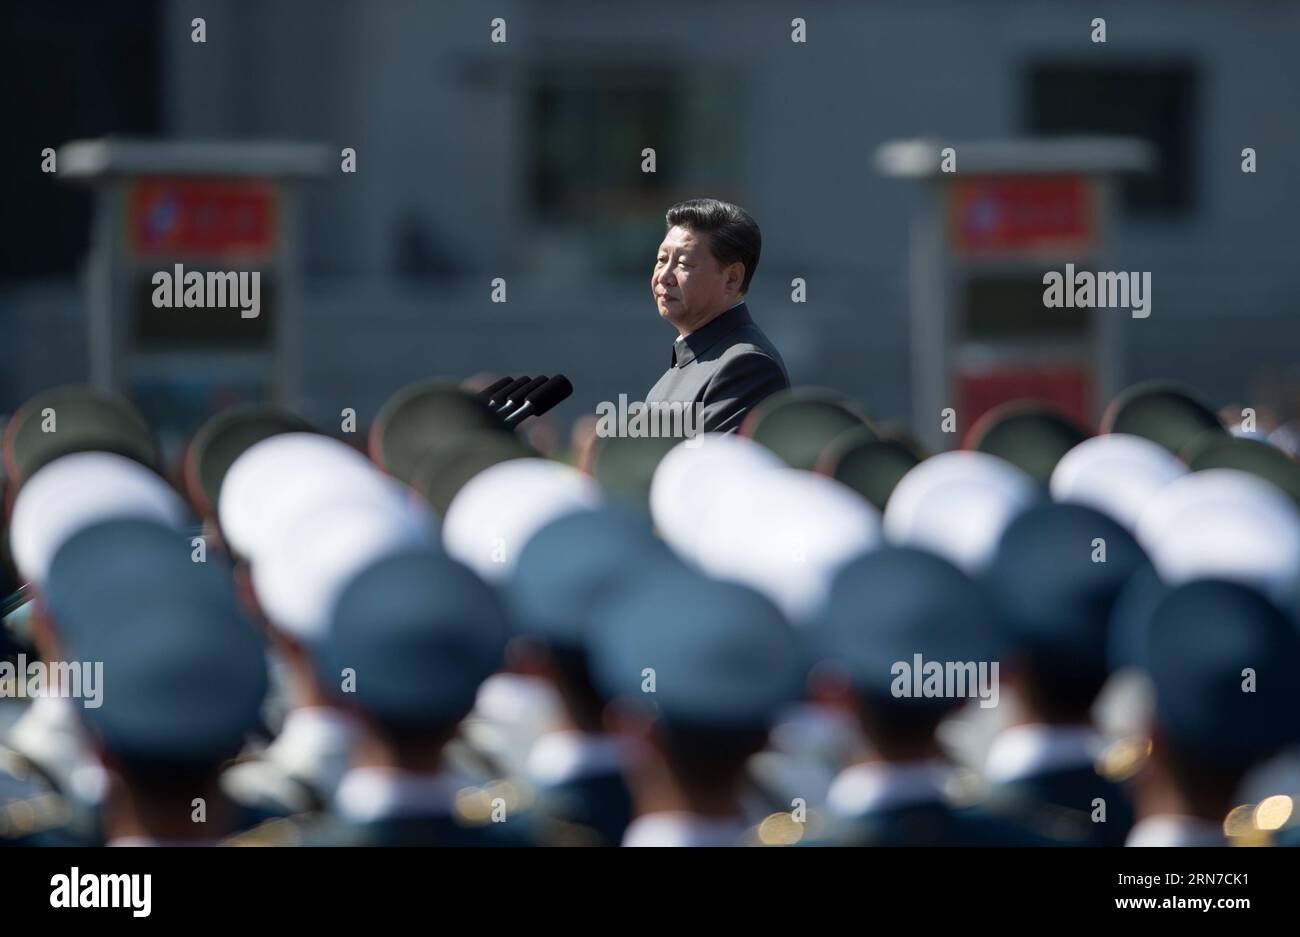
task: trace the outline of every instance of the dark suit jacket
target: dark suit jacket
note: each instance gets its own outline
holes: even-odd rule
[[[778,351],[753,321],[745,304],[741,303],[674,344],[672,365],[648,393],[645,403],[678,402],[703,405],[703,432],[728,432],[736,430],[749,410],[771,394],[790,386],[785,366]]]

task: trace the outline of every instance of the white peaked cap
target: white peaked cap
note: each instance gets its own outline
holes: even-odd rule
[[[1014,517],[1039,497],[1035,484],[1027,474],[1000,458],[976,451],[951,451],[932,456],[909,470],[894,489],[886,505],[883,520],[884,535],[891,544],[928,550],[950,561],[970,574],[980,573],[991,560],[1003,531]]]
[[[1052,473],[1049,486],[1052,499],[1058,502],[1084,505],[1106,514],[1132,532],[1136,531],[1139,518],[1157,492],[1190,471],[1177,457],[1153,441],[1130,434],[1110,434],[1090,438],[1078,444],[1063,456]]]
[[[97,522],[117,518],[139,518],[153,520],[180,530],[188,517],[184,503],[162,478],[133,460],[107,452],[83,452],[66,455],[41,468],[23,485],[15,501],[10,530],[11,551],[19,574],[27,581],[43,585],[56,551],[77,532]]]
[[[761,470],[785,470],[785,464],[767,448],[747,438],[729,434],[709,433],[678,443],[661,459],[654,472],[650,492],[650,510],[656,527],[665,540],[683,555],[689,555],[702,527],[704,516],[737,479]]]
[[[437,547],[437,536],[431,513],[396,501],[360,499],[325,505],[319,510],[300,514],[276,539],[274,545],[260,552],[252,564],[252,584],[264,614],[277,628],[309,642],[324,637],[336,600],[353,577],[378,559],[411,547]]]
[[[367,464],[359,467],[348,464],[344,467],[328,461],[309,465],[269,485],[255,496],[257,511],[248,517],[252,523],[244,527],[245,542],[239,545],[240,552],[254,563],[263,552],[276,546],[282,531],[288,530],[301,518],[311,513],[328,510],[331,506],[363,502],[400,510],[423,511],[429,524],[436,524],[431,511],[404,485]]]
[[[1162,489],[1140,517],[1137,535],[1163,581],[1172,585],[1199,578],[1220,578],[1249,585],[1281,603],[1291,601],[1300,582],[1300,515],[1289,498],[1266,481],[1235,469],[1214,469],[1189,474]]]
[[[488,582],[498,582],[508,576],[525,544],[540,528],[561,515],[598,505],[601,501],[600,489],[595,481],[570,466],[540,458],[523,458],[498,463],[477,474],[458,491],[445,514],[443,525],[443,543],[448,554],[467,565]]]
[[[848,560],[881,545],[881,524],[879,512],[851,489],[827,477],[800,470],[762,468],[739,474],[712,508],[708,509],[688,558],[711,576],[738,581],[766,595],[796,624],[806,623],[822,606],[834,576]]]
[[[296,504],[337,491],[341,495],[351,488],[375,483],[380,473],[359,453],[340,441],[315,433],[288,433],[272,436],[251,446],[234,461],[224,477],[218,499],[218,518],[227,543],[238,553],[249,556],[272,535],[274,528],[268,528],[266,518],[275,505],[285,498],[293,498]]]

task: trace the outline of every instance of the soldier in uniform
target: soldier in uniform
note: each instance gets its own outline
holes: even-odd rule
[[[15,499],[11,528],[11,545],[17,569],[29,585],[34,596],[30,621],[33,643],[42,664],[52,674],[63,674],[69,649],[61,630],[44,612],[49,597],[45,589],[59,552],[87,527],[111,518],[148,518],[174,531],[178,539],[187,516],[181,501],[159,476],[132,460],[113,453],[88,451],[67,454],[43,466],[28,479]],[[10,729],[5,743],[44,775],[76,814],[95,810],[104,792],[104,775],[78,715],[79,702],[69,697],[74,688],[51,682]]]
[[[1022,513],[1006,528],[984,580],[992,595],[1008,647],[1007,677],[1013,686],[1018,719],[995,737],[984,762],[989,789],[986,806],[1065,842],[1080,845],[1121,845],[1132,822],[1131,806],[1121,785],[1097,772],[1106,744],[1092,722],[1092,708],[1108,676],[1107,637],[1113,606],[1132,576],[1147,565],[1147,558],[1131,534],[1107,516],[1081,505],[1043,504]]]
[[[871,750],[840,772],[830,787],[827,803],[829,829],[820,841],[824,845],[890,846],[1044,845],[1048,841],[1012,823],[954,801],[954,775],[935,736],[939,723],[968,699],[961,696],[914,694],[922,676],[911,673],[917,661],[986,667],[998,659],[1001,642],[988,599],[971,579],[942,558],[911,548],[886,548],[853,561],[838,573],[824,611],[812,632],[813,657],[826,663],[813,671],[813,694],[851,712]],[[984,688],[992,692],[984,698],[997,704],[993,682],[981,688],[975,670],[964,692],[972,698]]]
[[[409,503],[402,489],[378,472],[363,456],[336,440],[316,434],[295,432],[275,434],[252,445],[234,461],[223,480],[217,510],[228,545],[243,559],[235,572],[246,602],[266,628],[287,711],[275,737],[265,749],[245,757],[227,771],[222,781],[234,797],[271,814],[319,813],[329,803],[348,764],[355,728],[349,715],[333,705],[329,693],[318,684],[315,662],[318,640],[326,624],[328,598],[346,576],[388,550],[416,543],[432,543],[437,534],[432,518]]]
[[[512,656],[520,669],[538,674],[554,687],[561,702],[562,722],[533,743],[524,771],[538,794],[537,812],[556,822],[560,842],[583,842],[595,845],[618,845],[631,816],[631,797],[623,776],[627,761],[624,741],[607,733],[602,722],[605,700],[593,684],[585,644],[585,626],[592,610],[625,576],[634,576],[651,563],[669,561],[668,551],[644,522],[620,510],[606,508],[568,513],[546,525],[528,540],[506,585],[505,594],[519,637],[512,645]]]
[[[70,385],[44,391],[22,404],[5,426],[3,453],[7,478],[6,507],[10,522],[7,541],[29,600],[11,613],[26,620],[32,647],[46,664],[61,656],[56,638],[38,613],[36,598],[51,559],[60,544],[91,520],[116,515],[149,515],[180,525],[184,520],[184,508],[157,473],[160,453],[152,431],[137,410],[125,400],[84,386]],[[72,705],[55,694],[33,699],[4,735],[11,765],[26,765],[22,772],[39,774],[76,814],[93,807],[102,792],[102,776]]]
[[[444,750],[473,704],[480,685],[500,664],[508,637],[507,615],[496,593],[468,569],[434,548],[412,548],[379,558],[345,584],[332,613],[320,659],[322,685],[331,685],[340,704],[354,711],[361,727],[353,753],[352,766],[339,785],[328,819],[302,830],[305,843],[323,845],[532,845],[529,821],[509,784],[477,788],[448,769]]]
[[[1170,590],[1156,605],[1137,644],[1141,649],[1141,666],[1150,679],[1155,695],[1150,758],[1133,780],[1137,820],[1126,843],[1132,846],[1225,845],[1224,822],[1246,771],[1300,739],[1300,697],[1294,692],[1294,675],[1300,667],[1300,636],[1286,614],[1252,588],[1221,580],[1197,580]]]
[[[747,761],[766,744],[769,728],[781,709],[800,697],[805,670],[798,642],[788,622],[770,601],[744,586],[709,579],[671,563],[650,568],[594,611],[588,631],[588,656],[597,687],[610,701],[608,719],[635,749],[628,770],[635,815],[623,838],[623,846],[736,846],[753,841],[752,821],[742,809]]]
[[[49,610],[64,644],[77,660],[102,664],[103,692],[97,704],[78,711],[94,740],[108,779],[102,810],[102,834],[109,845],[212,844],[248,821],[243,811],[220,792],[219,777],[222,764],[237,753],[256,724],[267,687],[265,647],[253,624],[241,613],[227,571],[217,563],[192,562],[189,540],[163,525],[141,520],[113,520],[85,528],[61,547],[52,564],[46,592]]]

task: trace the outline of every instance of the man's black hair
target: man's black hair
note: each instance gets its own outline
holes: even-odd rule
[[[736,205],[712,198],[685,200],[669,208],[666,214],[666,227],[682,226],[696,233],[708,233],[710,254],[724,267],[740,261],[744,266],[745,273],[740,292],[747,292],[758,263],[761,251],[761,234],[758,225],[745,210]]]

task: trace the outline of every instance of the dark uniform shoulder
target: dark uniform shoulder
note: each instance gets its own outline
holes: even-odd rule
[[[989,847],[1056,845],[1051,840],[1013,822],[987,813],[978,807],[969,806],[953,807],[937,801],[896,807],[838,821],[828,835],[807,844],[817,846],[864,846],[887,847],[910,846]]]
[[[531,825],[523,820],[477,825],[464,825],[448,815],[391,817],[365,822],[352,822],[332,815],[309,818],[290,818],[274,821],[229,844],[234,845],[292,845],[314,847],[498,847],[524,847],[537,845]]]
[[[1101,776],[1091,767],[1087,765],[1026,777],[996,785],[981,805],[987,813],[1004,818],[1051,840],[1072,845],[1122,845],[1133,823],[1132,809],[1126,792],[1119,785]],[[1099,799],[1105,807],[1105,822],[1094,822],[1093,817]]]
[[[86,819],[63,798],[39,769],[25,757],[9,748],[0,745],[0,846],[92,845],[95,837]]]
[[[539,827],[548,841],[560,840],[558,844],[618,845],[631,819],[632,807],[631,795],[623,776],[618,773],[601,773],[538,788],[534,812],[540,815]]]

